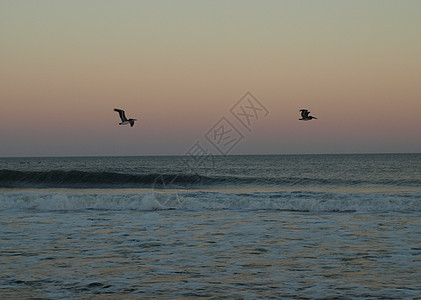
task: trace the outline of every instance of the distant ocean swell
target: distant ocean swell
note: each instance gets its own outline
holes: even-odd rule
[[[168,174],[164,175],[156,174],[128,174],[112,172],[92,172],[75,170],[65,171],[60,170],[44,171],[26,171],[0,170],[0,187],[6,187],[10,188],[17,187],[40,188],[107,188],[130,187],[150,187],[156,184],[160,185],[162,182],[167,183],[180,184],[184,182],[194,183],[202,180],[201,176],[193,175],[181,175]]]
[[[113,172],[92,172],[75,170],[65,171],[61,170],[41,171],[28,171],[0,170],[0,188],[120,188],[140,188],[157,187],[169,185],[192,187],[197,186],[226,185],[264,185],[295,186],[316,185],[320,186],[327,185],[352,186],[372,184],[395,186],[421,186],[421,180],[399,178],[395,179],[374,180],[374,179],[369,180],[342,178],[335,177],[327,179],[323,178],[296,177],[292,176],[288,177],[283,177],[279,176],[275,178],[270,177],[266,178],[262,177],[244,176],[202,176],[195,174],[129,174]]]
[[[136,210],[141,211],[174,209],[182,210],[270,210],[308,212],[355,212],[368,213],[391,212],[403,212],[408,213],[421,212],[421,193],[381,194],[374,194],[311,192],[299,191],[295,192],[275,192],[241,193],[200,192],[160,193],[155,192],[141,193],[68,193],[46,192],[9,192],[0,194],[0,210],[59,211],[112,210]]]

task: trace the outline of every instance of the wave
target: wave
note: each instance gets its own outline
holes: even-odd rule
[[[264,210],[310,212],[365,212],[369,213],[386,212],[421,212],[421,193],[383,194],[352,194],[297,191],[295,192],[230,193],[208,192],[190,192],[168,193],[149,192],[145,193],[112,193],[70,193],[48,192],[44,193],[32,192],[10,192],[0,194],[0,211],[9,210],[63,211],[100,210],[136,210],[140,211],[173,209],[178,210]]]
[[[352,186],[367,185],[371,184],[376,185],[401,186],[421,186],[421,181],[416,179],[371,179],[339,178],[337,177],[329,178],[285,176],[269,177],[237,176],[202,176],[198,174],[159,174],[155,173],[141,174],[131,174],[112,172],[102,172],[71,170],[30,171],[0,170],[0,188],[120,188],[124,188],[177,187],[182,186],[186,187],[220,185],[261,185],[284,186]]]
[[[123,187],[127,188],[134,187],[150,187],[154,185],[176,184],[189,183],[195,183],[203,180],[200,176],[192,174],[181,175],[173,174],[130,174],[111,172],[94,172],[74,170],[66,171],[61,170],[41,171],[26,171],[0,170],[0,187],[7,188],[13,188],[17,187],[22,188],[114,188]]]

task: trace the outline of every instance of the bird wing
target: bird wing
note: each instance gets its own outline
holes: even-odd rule
[[[301,109],[300,112],[301,110],[301,114],[302,118],[307,118],[309,113],[309,111],[305,109]]]
[[[127,121],[127,119],[125,115],[125,111],[120,109],[115,109],[113,110],[118,112],[120,117],[122,121],[123,122]]]

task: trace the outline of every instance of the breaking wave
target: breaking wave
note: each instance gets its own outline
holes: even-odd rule
[[[297,191],[298,192],[230,193],[208,192],[164,193],[151,192],[126,194],[122,193],[70,193],[48,192],[43,193],[33,192],[10,192],[0,194],[0,210],[65,211],[104,210],[134,210],[141,211],[174,209],[180,210],[270,210],[308,212],[368,212],[372,213],[381,212],[421,212],[421,193],[381,194],[351,194]]]
[[[0,188],[134,188],[168,186],[172,185],[179,186],[187,186],[238,185],[265,185],[288,186],[335,185],[344,186],[355,186],[371,184],[376,185],[401,186],[421,186],[421,181],[416,179],[399,178],[393,179],[365,179],[341,178],[335,177],[331,178],[288,176],[264,177],[242,176],[202,176],[195,174],[188,173],[178,174],[158,174],[154,173],[144,174],[131,174],[112,172],[97,172],[73,170],[67,171],[60,170],[38,171],[28,171],[0,170]]]

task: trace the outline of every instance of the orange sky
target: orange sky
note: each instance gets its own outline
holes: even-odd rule
[[[421,34],[421,1],[370,1],[151,1],[22,1],[2,0],[0,4],[0,96],[2,108],[0,112],[0,156],[135,155],[184,154],[197,141],[206,142],[205,133],[224,116],[229,117],[245,137],[229,154],[334,153],[421,152]],[[228,111],[249,90],[268,110],[269,114],[253,123],[251,132],[244,129]],[[127,115],[141,119],[133,128],[118,125],[118,116],[113,107],[126,109]],[[307,108],[319,119],[309,122],[298,121],[300,108]],[[208,148],[218,153],[209,143]]]

